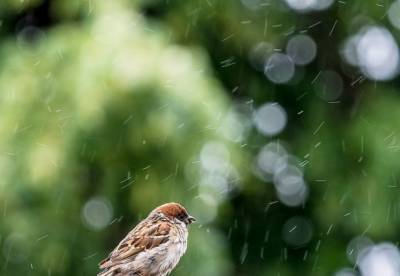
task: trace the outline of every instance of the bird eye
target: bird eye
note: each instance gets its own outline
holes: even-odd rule
[[[184,221],[185,217],[185,215],[184,214],[180,214],[179,216],[178,214],[178,219],[182,221]]]

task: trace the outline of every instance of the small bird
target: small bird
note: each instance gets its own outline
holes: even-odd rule
[[[108,257],[99,264],[101,271],[97,276],[168,276],[178,263],[180,259],[187,249],[188,226],[196,220],[194,217],[190,216],[184,207],[177,203],[166,203],[156,208],[132,230],[127,235],[111,253]]]

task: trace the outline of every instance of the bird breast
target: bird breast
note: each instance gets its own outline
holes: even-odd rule
[[[160,266],[159,271],[166,273],[161,275],[168,275],[172,270],[176,266],[180,259],[186,251],[187,247],[187,240],[188,234],[186,226],[178,226],[172,231],[177,231],[177,235],[171,235],[171,237],[174,237],[170,242],[166,249],[167,253],[162,255],[164,260],[160,262]]]
[[[144,271],[148,271],[150,273],[145,275],[158,276],[164,276],[168,275],[174,268],[178,263],[183,254],[186,252],[187,245],[187,241],[188,233],[186,227],[182,227],[180,226],[173,227],[170,231],[177,231],[174,233],[170,233],[170,240],[164,243],[159,246],[142,252],[138,254],[134,261],[134,267],[142,267]]]

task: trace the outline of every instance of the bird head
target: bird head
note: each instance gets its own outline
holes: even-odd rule
[[[181,205],[178,203],[171,202],[173,203],[167,203],[162,205],[157,208],[156,209],[157,212],[160,212],[169,218],[174,219],[176,219],[183,222],[187,225],[188,225],[196,221],[196,220],[193,216],[189,215],[185,208]]]

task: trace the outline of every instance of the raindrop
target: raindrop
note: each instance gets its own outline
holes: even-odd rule
[[[246,259],[246,258],[248,254],[248,243],[245,243],[242,248],[240,258],[240,263],[243,264]]]
[[[295,71],[294,61],[288,56],[284,54],[280,53],[273,53],[268,59],[265,65],[264,69],[264,73],[270,81],[279,84],[285,83],[289,82],[294,75]]]

